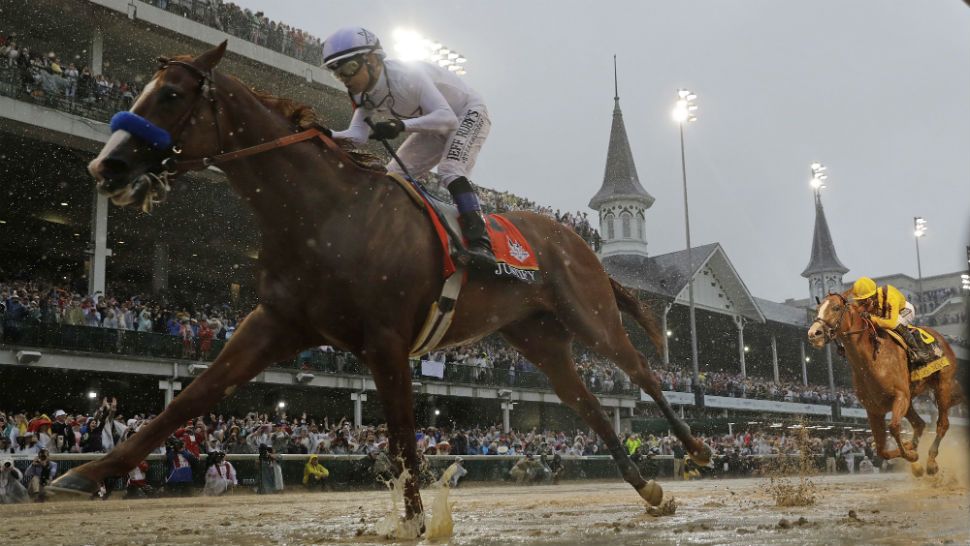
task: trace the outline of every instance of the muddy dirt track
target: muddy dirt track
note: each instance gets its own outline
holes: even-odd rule
[[[679,507],[674,515],[659,517],[647,515],[636,494],[625,483],[570,482],[555,486],[464,486],[451,492],[455,530],[450,540],[395,541],[375,534],[375,525],[389,513],[391,501],[388,492],[288,493],[277,496],[258,496],[242,492],[219,498],[192,497],[184,499],[84,501],[61,499],[45,504],[0,506],[0,543],[29,546],[134,544],[139,545],[376,544],[446,544],[471,545],[541,544],[552,545],[599,544],[622,545],[649,544],[970,544],[967,489],[950,479],[931,481],[899,473],[887,475],[816,477],[818,504],[802,508],[777,508],[765,491],[763,479],[713,480],[663,483],[667,497],[675,496]],[[424,492],[426,506],[431,507],[435,492]]]

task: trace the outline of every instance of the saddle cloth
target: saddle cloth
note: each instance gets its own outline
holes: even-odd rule
[[[926,363],[917,364],[913,369],[914,362],[910,362],[911,371],[910,380],[913,382],[924,379],[953,363],[943,354],[942,348],[934,336],[922,328],[910,326],[919,340],[931,348],[939,357]],[[885,332],[897,343],[904,349],[908,349],[908,347],[900,335],[894,331],[886,329]]]
[[[505,217],[499,214],[487,214],[486,219],[486,227],[496,259],[500,265],[495,275],[508,275],[527,281],[534,281],[539,267],[538,261],[532,247],[516,226]],[[458,219],[459,215],[455,206],[420,191],[410,182],[395,173],[388,173],[390,177],[405,189],[418,205],[425,209],[433,225],[444,252],[443,276],[447,278],[455,271],[456,267],[453,257],[456,252],[455,244],[464,246],[464,241],[455,241],[452,234],[460,237],[461,231]],[[441,222],[442,218],[446,221],[447,227]]]

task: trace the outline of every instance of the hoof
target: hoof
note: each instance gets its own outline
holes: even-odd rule
[[[99,488],[97,483],[75,472],[68,472],[47,486],[46,490],[55,493],[65,493],[85,496],[89,496],[96,493]]]
[[[642,498],[652,506],[656,506],[660,505],[663,499],[663,488],[653,480],[649,480],[644,486],[637,490],[637,491]]]
[[[924,472],[923,466],[919,462],[915,462],[911,464],[911,472],[913,476],[918,478],[923,476]]]
[[[696,453],[691,453],[690,457],[693,462],[699,466],[704,467],[708,467],[712,466],[712,452],[709,446],[702,444],[703,448],[702,452]]]
[[[935,460],[927,463],[926,468],[926,473],[929,477],[935,475],[940,471],[938,465]]]

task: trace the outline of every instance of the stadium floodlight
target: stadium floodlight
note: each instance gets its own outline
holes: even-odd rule
[[[745,354],[746,353],[750,352],[750,346],[745,345],[743,350],[744,350]]]
[[[921,263],[919,243],[920,239],[925,236],[927,229],[927,223],[925,219],[921,217],[914,217],[914,233],[916,249],[916,253],[918,272],[918,287],[917,310],[917,315],[921,311],[919,307],[923,301],[923,291],[922,280]]]
[[[671,330],[667,330],[666,332],[666,336],[668,337],[672,337],[673,336],[673,332]]]
[[[438,410],[437,407],[434,411],[434,415],[436,416],[440,416],[441,412],[439,408]]]
[[[463,67],[453,69],[453,65],[466,63],[467,59],[464,55],[438,42],[422,36],[419,32],[404,28],[397,28],[392,33],[394,44],[393,49],[397,58],[403,61],[415,61],[420,60],[438,64],[459,75],[467,73]]]
[[[674,120],[681,124],[685,122],[692,122],[697,120],[695,113],[698,108],[696,104],[697,95],[686,89],[678,89],[678,98],[675,104],[675,107],[672,113]]]
[[[961,276],[962,286],[963,290],[970,291],[970,274],[961,274]]]
[[[285,401],[279,401],[277,405],[278,409],[284,409],[286,406],[287,405]]]
[[[826,172],[827,168],[820,163],[816,162],[810,165],[811,173],[812,177],[810,183],[811,187],[817,192],[826,187],[824,180],[827,180],[828,176]]]
[[[428,46],[428,41],[415,31],[407,29],[400,28],[393,31],[392,36],[394,40],[394,50],[396,55],[400,60],[404,61],[425,60],[430,56],[431,52]]]
[[[92,400],[97,399],[98,395],[98,393],[94,391],[90,391],[87,393],[87,397]]]
[[[921,217],[914,217],[914,236],[918,238],[922,237],[926,234],[927,228],[927,223],[925,219]]]

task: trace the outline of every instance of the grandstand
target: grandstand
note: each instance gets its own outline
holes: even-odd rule
[[[110,205],[96,193],[85,166],[108,137],[107,121],[113,112],[126,107],[151,76],[157,57],[180,52],[197,52],[228,38],[229,50],[220,68],[269,92],[310,104],[327,123],[342,127],[351,114],[343,91],[312,60],[312,53],[294,51],[221,22],[188,0],[158,5],[134,0],[37,0],[27,9],[4,9],[4,56],[0,56],[0,175],[8,192],[0,205],[0,279],[8,289],[21,280],[58,288],[69,302],[100,294],[149,308],[191,321],[218,319],[223,333],[255,303],[255,273],[260,251],[257,227],[249,210],[214,171],[182,178],[166,204],[147,214]],[[655,359],[667,374],[691,368],[685,286],[690,277],[695,281],[701,368],[710,389],[704,410],[696,410],[690,388],[668,388],[668,398],[697,421],[838,420],[849,427],[859,425],[865,413],[849,404],[850,379],[847,365],[804,343],[809,313],[802,307],[763,300],[750,293],[719,243],[693,248],[693,271],[688,267],[685,252],[650,256],[642,218],[654,201],[638,181],[617,98],[603,184],[590,206],[601,214],[596,243],[610,275],[639,293],[663,321],[670,347]],[[208,351],[154,326],[146,331],[70,323],[55,317],[25,325],[14,337],[8,328],[0,354],[0,375],[7,407],[86,407],[104,395],[124,395],[128,411],[156,412],[216,355],[224,341],[216,337]],[[475,354],[445,356],[443,374],[414,362],[418,423],[502,423],[519,429],[575,427],[578,423],[532,366],[505,354],[499,341],[490,339],[468,352],[485,351],[487,363],[469,361]],[[352,358],[323,348],[270,368],[219,408],[226,413],[270,410],[282,401],[295,411],[352,416],[358,423],[382,420],[372,381]],[[580,360],[590,384],[619,429],[651,426],[651,402],[592,357]],[[487,191],[493,208],[543,208],[516,196]],[[824,234],[816,224],[816,238],[832,240],[820,209]],[[816,393],[815,397],[786,397],[786,391]],[[631,329],[636,345],[646,346],[645,336]],[[63,76],[72,64],[78,77]]]

